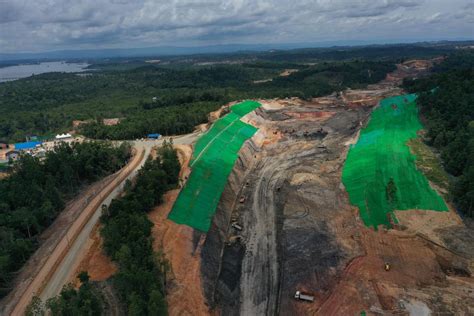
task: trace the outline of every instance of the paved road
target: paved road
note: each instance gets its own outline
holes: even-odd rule
[[[72,245],[70,249],[53,275],[50,279],[40,296],[40,298],[44,301],[59,294],[63,286],[73,277],[72,275],[75,271],[75,266],[80,263],[80,258],[87,253],[87,241],[93,229],[98,222],[101,214],[101,207],[99,207],[78,236]],[[145,163],[151,151],[152,147],[162,145],[164,139],[168,140],[171,138],[167,137],[159,140],[154,140],[134,141],[133,144],[137,151],[146,150],[143,158],[138,165],[104,200],[102,204],[109,205],[113,199],[117,197],[122,191],[127,179],[132,179]],[[194,142],[198,134],[189,134],[172,138],[174,144],[190,144]]]
[[[96,210],[75,240],[72,244],[68,252],[65,256],[45,287],[40,296],[40,298],[44,301],[59,294],[60,290],[67,281],[71,279],[71,275],[75,270],[75,265],[81,260],[77,260],[86,252],[87,241],[93,229],[98,222],[101,215],[101,207],[96,209]],[[122,191],[126,180],[131,179],[135,176],[138,171],[144,164],[151,151],[151,146],[135,146],[138,150],[137,155],[141,150],[145,150],[143,157],[135,169],[105,198],[102,204],[109,206],[112,200],[118,196]]]
[[[66,253],[62,258],[60,262],[44,267],[40,274],[30,281],[30,285],[21,298],[11,315],[22,315],[31,298],[32,294],[36,292],[38,288],[42,289],[39,297],[44,301],[59,294],[62,288],[73,276],[72,276],[83,255],[87,253],[87,241],[93,229],[98,222],[101,214],[101,205],[95,209],[92,215],[80,231],[75,240],[71,242],[72,235],[66,234],[65,242],[69,246]],[[135,141],[131,142],[139,155],[144,151],[144,155],[139,162],[134,168],[105,198],[101,204],[109,205],[112,200],[120,194],[127,179],[133,178],[145,163],[151,151],[152,147],[161,145],[165,139],[168,140],[171,138],[167,137],[159,140],[151,140]],[[181,136],[172,137],[174,144],[192,144],[199,136],[198,132]],[[84,205],[85,209],[98,200],[93,199],[89,205]],[[49,280],[45,280],[45,275],[49,275]],[[98,195],[102,197],[103,192]],[[81,216],[78,219],[79,222]]]

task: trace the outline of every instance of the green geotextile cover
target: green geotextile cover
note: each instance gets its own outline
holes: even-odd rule
[[[170,213],[168,218],[179,224],[185,224],[201,231],[207,232],[230,173],[238,156],[238,152],[245,141],[254,135],[256,128],[241,121],[240,118],[260,106],[259,102],[245,101],[231,107],[231,112],[214,123],[209,131],[199,138],[195,147],[190,165],[192,169],[190,176],[180,193]]]
[[[371,118],[367,127],[362,130],[358,142],[350,148],[343,170],[342,179],[350,198],[350,202],[359,208],[361,216],[366,226],[377,228],[380,224],[390,227],[390,217],[397,222],[392,210],[421,209],[425,210],[444,211],[448,210],[444,201],[430,186],[425,176],[416,168],[415,161],[416,157],[410,152],[407,142],[411,139],[417,137],[417,133],[422,127],[418,117],[415,94],[386,98],[380,102],[380,106],[373,111]],[[389,202],[386,187],[392,177],[396,188],[396,198]]]

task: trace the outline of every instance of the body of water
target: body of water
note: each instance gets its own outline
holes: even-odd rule
[[[19,79],[43,73],[54,72],[79,72],[89,70],[85,68],[90,65],[86,63],[77,63],[55,62],[44,62],[37,64],[28,64],[11,66],[0,68],[0,82],[10,81]]]

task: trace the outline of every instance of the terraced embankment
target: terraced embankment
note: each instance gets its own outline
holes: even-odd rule
[[[372,107],[384,99],[401,94],[395,84],[385,82],[364,90],[353,90],[307,101],[295,99],[283,100],[261,100],[262,106],[244,118],[260,130],[241,149],[238,160],[231,173],[201,249],[201,268],[203,288],[207,302],[215,313],[225,315],[355,315],[365,311],[367,315],[388,314],[407,314],[409,310],[419,307],[434,313],[473,314],[474,306],[468,298],[474,291],[474,281],[472,277],[474,252],[468,245],[474,241],[473,237],[467,237],[469,231],[453,210],[442,212],[406,210],[397,213],[400,223],[391,230],[367,228],[357,207],[353,207],[341,178],[347,154],[359,138],[360,129],[368,123]],[[416,107],[408,101],[406,109],[389,106],[388,110],[397,124],[381,128],[386,133],[407,133],[388,137],[398,137],[394,143],[384,144],[387,156],[374,163],[388,163],[385,177],[395,177],[394,172],[418,192],[405,192],[397,182],[397,197],[401,205],[423,205],[434,208],[426,198],[430,194],[439,198],[429,187],[423,175],[414,170],[404,170],[409,162],[416,168],[405,142],[412,137],[421,126],[416,118]],[[293,295],[298,290],[311,293],[316,298],[313,303],[296,300]],[[456,231],[463,232],[462,239],[455,246],[463,252],[456,251],[446,240],[452,240]],[[376,187],[376,196],[386,199],[386,184]],[[392,161],[393,157],[403,158],[397,166]],[[384,269],[385,262],[390,263],[390,272]],[[381,217],[385,220],[385,209]],[[382,110],[386,101],[382,101]]]
[[[376,228],[380,225],[390,227],[392,221],[398,222],[393,213],[394,210],[405,210],[416,209],[440,211],[447,211],[448,209],[444,201],[430,186],[427,179],[417,168],[415,163],[416,157],[410,152],[407,142],[417,137],[417,133],[422,127],[418,117],[418,112],[416,104],[416,95],[412,94],[388,98],[381,101],[380,106],[373,111],[367,127],[362,130],[358,142],[351,147],[344,166],[342,179],[350,198],[351,203],[359,208],[361,217],[366,225]],[[391,178],[395,186],[394,197],[387,197],[386,188]]]
[[[380,100],[402,93],[396,85],[404,78],[420,73],[406,64],[398,67],[388,80],[363,90],[351,90],[308,101],[298,99],[262,100],[262,106],[240,119],[259,129],[242,147],[228,177],[207,232],[167,220],[155,220],[156,244],[171,261],[173,275],[167,284],[170,315],[356,315],[363,311],[370,315],[403,315],[418,307],[439,314],[469,315],[474,313],[472,298],[474,283],[471,273],[474,269],[474,235],[454,211],[442,212],[411,210],[396,212],[399,222],[393,229],[374,230],[364,224],[357,207],[351,205],[345,188],[341,181],[343,166],[351,146],[357,142],[360,130],[368,121],[372,109]],[[294,299],[295,290],[307,291],[315,296],[313,304]],[[205,146],[200,145],[195,148],[198,156]],[[390,272],[384,269],[385,261],[391,264]],[[166,217],[167,210],[158,210],[162,217]]]
[[[170,219],[179,224],[185,224],[201,231],[207,232],[209,228],[218,203],[227,181],[229,175],[233,168],[242,144],[256,132],[256,128],[239,120],[244,116],[260,106],[259,102],[246,101],[230,107],[231,112],[214,123],[209,131],[197,140],[191,163],[192,172],[185,186],[182,190],[169,216]]]

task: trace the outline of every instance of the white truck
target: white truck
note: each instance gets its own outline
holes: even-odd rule
[[[236,229],[240,231],[242,231],[243,227],[242,229],[242,225],[241,227],[237,222],[233,222],[231,226]]]
[[[306,293],[300,292],[302,291],[296,291],[294,298],[297,299],[310,302],[314,302],[314,296],[310,295]]]

